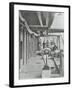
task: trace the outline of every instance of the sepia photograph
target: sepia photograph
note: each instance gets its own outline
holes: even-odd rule
[[[10,66],[9,75],[9,81],[10,87],[17,87],[21,86],[25,87],[26,86],[38,86],[51,85],[70,84],[70,6],[60,5],[56,5],[38,4],[20,3],[12,3],[14,2],[10,3],[10,61],[9,68]]]

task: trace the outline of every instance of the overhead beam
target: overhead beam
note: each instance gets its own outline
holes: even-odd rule
[[[41,12],[37,12],[38,18],[41,26],[43,27],[43,25],[41,17]]]
[[[32,31],[48,31],[48,33],[60,32],[64,32],[64,29],[55,29],[55,28],[53,29],[49,28],[48,30],[48,27],[40,27],[42,26],[38,27],[40,26],[36,27],[38,26],[34,27],[35,26],[31,27],[33,26],[29,26]]]
[[[19,16],[21,20],[25,23],[25,26],[27,30],[30,34],[34,34],[36,36],[40,36],[38,34],[32,31],[29,27],[29,26],[26,21],[22,16],[20,12],[19,15]],[[23,26],[24,26],[22,22],[21,24]]]
[[[64,29],[54,29],[56,28],[52,29],[50,28],[48,29],[48,26],[44,26],[42,27],[39,25],[29,25],[29,28],[33,31],[43,31],[48,30],[48,32],[51,33],[55,33],[59,32],[57,33],[61,32],[59,33],[64,32]],[[25,28],[25,24],[24,26],[21,22],[20,25],[21,23],[24,28]]]
[[[46,19],[46,26],[48,26],[49,20],[49,14],[47,12]]]
[[[64,32],[64,29],[48,29],[48,27],[31,27],[29,28],[33,31],[44,31],[48,30],[48,33],[59,33]]]

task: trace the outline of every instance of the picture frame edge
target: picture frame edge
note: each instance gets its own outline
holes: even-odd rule
[[[71,77],[70,74],[70,69],[71,71],[70,64],[70,55],[71,57],[70,52],[70,39],[71,41],[70,35],[71,37],[70,33],[70,7],[71,9],[70,5],[61,5],[47,4],[33,3],[29,3],[15,2],[9,2],[9,87],[13,88],[18,87],[26,87],[39,86],[45,86],[58,85],[70,84],[71,83],[70,78]],[[68,82],[56,83],[50,83],[46,84],[48,83],[44,84],[40,84],[28,85],[17,85],[19,86],[14,85],[14,5],[32,5],[37,6],[35,5],[40,6],[46,6],[57,7],[61,7],[68,8],[69,10],[69,81]]]

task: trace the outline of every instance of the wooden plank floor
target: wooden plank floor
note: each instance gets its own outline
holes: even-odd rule
[[[20,79],[30,79],[35,78],[33,79],[38,78],[42,78],[42,68],[44,67],[44,63],[42,59],[42,56],[37,55],[33,57],[32,57],[28,60],[26,65],[23,66],[19,76],[20,76]],[[56,67],[54,65],[54,62],[51,60],[46,60],[48,61],[48,65],[52,67]],[[55,74],[54,72],[54,76],[55,78]],[[58,63],[59,63],[59,62],[58,61]],[[53,75],[52,76],[53,78]]]

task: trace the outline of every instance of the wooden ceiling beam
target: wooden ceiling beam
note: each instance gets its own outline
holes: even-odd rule
[[[48,30],[48,33],[59,33],[64,32],[64,29],[54,29],[56,28],[53,29],[49,28],[49,30],[47,25],[46,27],[46,25],[42,27],[43,26],[37,25],[29,25],[29,28],[33,31],[43,31]],[[20,24],[25,28],[25,24],[24,26],[21,22]]]
[[[37,12],[38,18],[41,26],[43,27],[42,19],[41,16],[41,12]]]
[[[49,20],[49,14],[47,12],[46,19],[46,26],[48,26]]]

